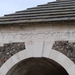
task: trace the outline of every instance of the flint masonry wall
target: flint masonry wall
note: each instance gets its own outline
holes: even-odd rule
[[[12,56],[18,52],[24,50],[25,48],[25,43],[23,42],[15,42],[17,43],[13,42],[15,43],[8,43],[3,45],[5,46],[1,46],[0,49],[0,66],[4,64],[2,63],[4,63]]]
[[[12,56],[16,53],[20,51],[25,49],[26,48],[25,45],[25,41],[30,40],[44,40],[42,41],[47,40],[53,40],[54,42],[53,46],[52,48],[59,51],[64,54],[68,57],[75,63],[75,57],[74,52],[75,54],[75,48],[74,50],[75,46],[75,23],[68,23],[70,24],[66,23],[58,23],[60,24],[56,23],[50,23],[48,24],[44,24],[28,25],[12,25],[0,26],[0,65],[1,67],[4,62],[5,62]]]

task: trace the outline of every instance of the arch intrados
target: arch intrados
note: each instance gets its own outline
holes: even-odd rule
[[[51,75],[49,74],[56,75],[54,74],[63,75],[61,74],[65,75],[69,75],[63,67],[59,64],[53,60],[48,58],[42,57],[37,57],[39,58],[35,57],[30,57],[32,58],[28,58],[26,59],[21,61],[15,65],[10,69],[6,75],[12,75],[10,74],[15,75],[21,75],[19,74],[24,75]],[[11,73],[11,71],[12,71],[12,72]]]

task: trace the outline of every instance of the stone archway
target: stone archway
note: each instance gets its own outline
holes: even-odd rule
[[[0,75],[6,75],[9,70],[16,64],[25,59],[32,57],[46,57],[55,61],[59,64],[66,70],[69,75],[75,75],[75,66],[73,62],[66,56],[58,51],[51,49],[53,44],[53,41],[27,41],[26,43],[25,41],[26,47],[26,49],[17,53],[11,57],[11,58],[6,61],[0,69]]]
[[[50,59],[42,57],[38,58],[32,57],[34,58],[29,58],[22,61],[18,63],[10,69],[6,75],[68,75],[68,74],[64,68],[60,65],[54,61]]]

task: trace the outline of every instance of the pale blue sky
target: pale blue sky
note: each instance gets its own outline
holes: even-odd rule
[[[0,16],[2,16],[6,14],[14,13],[15,11],[26,10],[24,9],[34,7],[41,4],[46,4],[47,2],[51,2],[56,0],[0,0]]]

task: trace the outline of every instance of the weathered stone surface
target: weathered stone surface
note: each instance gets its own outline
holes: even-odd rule
[[[75,42],[62,41],[56,41],[53,45],[52,49],[59,51],[64,54],[68,57],[75,63]]]
[[[20,51],[25,49],[25,46],[24,42],[18,42],[16,43],[12,43],[6,44],[5,43],[3,47],[0,47],[0,66],[12,56],[16,53]]]

